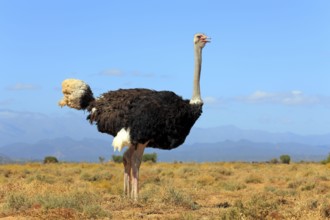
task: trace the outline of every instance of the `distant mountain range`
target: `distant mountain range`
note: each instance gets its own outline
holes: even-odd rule
[[[261,142],[274,143],[272,144],[287,142],[297,143],[309,145],[330,145],[330,133],[321,135],[300,135],[288,132],[282,133],[268,132],[266,131],[241,129],[231,125],[226,126],[222,126],[210,128],[193,128],[186,142],[192,144],[197,142],[204,143],[212,143],[224,141],[229,140],[235,141],[244,140],[249,140],[255,142]]]
[[[330,150],[330,144],[322,145],[311,145],[291,142],[281,142],[277,143],[263,142],[255,142],[243,139],[236,141],[229,140],[212,143],[203,143],[185,144],[177,148],[170,151],[148,148],[145,153],[156,152],[160,161],[168,162],[179,161],[193,161],[197,162],[216,161],[267,161],[273,158],[278,158],[283,154],[289,154],[293,160],[298,161],[302,160],[309,161],[319,161],[326,158]],[[99,139],[93,139],[87,138],[80,140],[74,140],[68,137],[63,138],[45,139],[32,144],[24,143],[18,143],[5,145],[0,148],[0,154],[6,158],[10,158],[14,160],[41,160],[46,156],[55,156],[62,161],[76,161],[97,162],[100,156],[110,160],[112,154],[123,154],[121,153],[114,153],[111,145],[111,141],[106,141]]]
[[[61,116],[53,117],[38,113],[18,112],[8,110],[0,109],[0,161],[10,161],[13,159],[41,160],[46,156],[54,156],[63,161],[89,161],[97,162],[99,157],[110,158],[114,153],[111,145],[112,141],[112,137],[98,132],[95,125],[91,125],[85,120],[86,115],[78,114],[73,111]],[[193,127],[190,134],[183,145],[170,151],[159,150],[150,148],[145,152],[156,152],[160,161],[235,161],[239,160],[246,161],[263,161],[278,157],[283,154],[289,154],[293,160],[320,160],[325,158],[330,152],[330,133],[322,135],[300,135],[292,133],[275,133],[257,130],[241,129],[231,125],[208,128],[201,128]]]
[[[267,142],[254,142],[247,140],[234,141],[228,140],[226,141],[211,143],[198,143],[190,145],[184,145],[172,152],[163,152],[155,151],[160,154],[160,159],[164,161],[194,161],[198,162],[213,161],[246,161],[250,162],[255,161],[268,161],[274,158],[279,159],[280,155],[286,154],[290,155],[292,160],[297,161],[319,161],[326,158],[326,157],[330,151],[330,145],[315,146],[297,143],[279,143],[275,144]]]
[[[113,153],[111,142],[107,142],[103,140],[99,139],[93,139],[89,138],[83,139],[78,141],[68,137],[62,137],[64,138],[47,139],[41,140],[33,144],[25,143],[19,143],[9,144],[4,146],[0,148],[0,154],[4,155],[13,160],[41,160],[48,156],[54,156],[63,161],[77,161],[96,162],[100,156],[106,158],[110,158]]]

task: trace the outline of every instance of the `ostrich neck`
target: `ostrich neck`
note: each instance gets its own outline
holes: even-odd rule
[[[195,54],[194,59],[195,57],[194,64],[194,72],[193,89],[193,93],[192,97],[190,101],[190,104],[202,104],[203,102],[201,98],[200,87],[200,77],[201,73],[202,55],[202,48],[195,46]]]

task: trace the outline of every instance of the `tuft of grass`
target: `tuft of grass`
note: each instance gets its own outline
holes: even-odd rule
[[[83,209],[83,214],[89,219],[98,219],[108,217],[108,218],[112,218],[112,217],[111,213],[103,209],[102,208],[100,205],[88,205],[90,206],[85,206]]]
[[[259,184],[263,182],[262,178],[259,176],[253,175],[248,176],[245,180],[245,183],[250,184],[250,183],[255,184]]]
[[[315,187],[315,183],[308,183],[302,187],[301,188],[302,191],[309,191],[314,189]]]
[[[234,173],[232,171],[227,169],[222,168],[215,170],[220,174],[226,176],[230,176]]]
[[[158,194],[160,190],[160,188],[156,186],[149,185],[141,192],[140,192],[139,196],[139,200],[145,203],[149,202],[150,201],[154,201],[156,200],[155,195],[159,195]],[[163,199],[164,201],[164,198]]]
[[[8,195],[5,201],[4,207],[5,211],[14,211],[18,212],[23,211],[28,209],[32,207],[33,202],[28,196],[20,192],[15,192]]]
[[[199,174],[200,171],[195,167],[183,167],[180,171],[183,175],[187,177],[193,175]]]
[[[254,219],[258,220],[269,219],[284,219],[284,218],[278,209],[279,202],[275,200],[271,197],[265,193],[262,193],[257,195],[253,195],[248,201],[244,202],[241,200],[236,200],[233,206],[227,209],[221,213],[220,218],[222,220],[229,220]]]
[[[245,204],[243,209],[241,209],[242,213],[246,216],[247,216],[247,219],[266,219],[271,218],[271,215],[278,215],[278,202],[274,201],[271,197],[264,193],[260,193],[262,194],[252,196],[250,200],[246,203]]]
[[[246,188],[246,185],[243,184],[239,182],[230,181],[232,182],[225,182],[221,184],[223,189],[227,190],[228,191],[236,191],[241,190]]]
[[[321,212],[321,216],[324,218],[329,219],[330,217],[330,204],[328,202],[324,202],[321,207],[321,211],[319,212]]]
[[[272,186],[268,186],[268,185],[264,187],[265,192],[270,192],[275,193],[277,190],[278,189]]]
[[[195,210],[199,208],[198,204],[194,202],[193,201],[191,197],[176,189],[172,187],[168,188],[167,189],[164,196],[163,197],[163,202],[177,206],[179,206],[193,210]]]
[[[5,199],[3,210],[5,212],[25,212],[31,208],[36,207],[42,208],[46,213],[51,213],[55,210],[71,210],[70,212],[82,213],[86,218],[91,219],[91,218],[96,219],[106,217],[111,217],[111,215],[108,211],[104,210],[100,205],[102,201],[100,195],[85,191],[74,191],[74,192],[63,194],[57,194],[49,193],[38,195],[30,196],[23,192],[17,192],[9,194]]]
[[[313,200],[315,199],[307,201],[307,206],[310,210],[314,210],[317,209],[318,205],[319,207],[319,203],[318,200]]]
[[[55,183],[55,178],[51,176],[45,175],[41,175],[39,174],[35,176],[35,179],[41,182],[42,182],[46,183],[51,184]]]
[[[107,217],[111,216],[110,213],[102,209],[100,205],[102,201],[100,195],[93,193],[85,191],[75,191],[65,195],[61,195],[47,194],[39,196],[35,199],[41,206],[43,208],[47,211],[57,209],[72,209],[79,213],[83,213],[86,217],[90,218],[94,218]]]
[[[79,211],[83,211],[84,207],[99,201],[98,200],[98,197],[94,194],[86,192],[77,192],[79,191],[64,195],[56,195],[50,194],[42,195],[36,198],[39,203],[47,210],[49,209],[62,208],[67,208],[74,209]]]
[[[81,174],[81,180],[92,182],[104,180],[106,180],[110,181],[112,179],[113,175],[108,172],[94,173],[92,174],[88,172],[86,172]]]
[[[196,181],[199,184],[203,186],[207,185],[211,185],[215,183],[215,178],[213,176],[207,175],[203,175],[199,177],[198,177]]]
[[[223,220],[241,220],[242,218],[241,210],[239,208],[235,207],[232,207],[226,210],[222,213],[221,212],[220,219]]]
[[[295,189],[299,188],[304,182],[303,180],[294,180],[288,184],[288,188]]]

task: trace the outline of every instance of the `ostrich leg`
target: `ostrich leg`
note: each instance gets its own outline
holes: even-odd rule
[[[145,147],[147,146],[148,142],[144,144],[137,144],[136,148],[132,155],[131,154],[132,172],[133,177],[132,181],[132,185],[131,198],[132,198],[136,201],[137,201],[138,195],[138,189],[139,173],[139,169],[142,161],[142,157],[144,152]]]
[[[131,189],[131,171],[132,167],[131,158],[135,149],[134,149],[135,147],[134,146],[130,146],[126,151],[123,156],[124,172],[124,196],[129,197],[130,197]]]

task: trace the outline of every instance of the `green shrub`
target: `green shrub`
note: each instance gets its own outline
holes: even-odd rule
[[[289,164],[291,159],[289,155],[281,155],[280,158],[281,162],[285,164]]]
[[[104,157],[100,156],[99,157],[99,161],[102,165],[104,163],[105,159]]]
[[[157,154],[155,153],[151,153],[153,154],[144,154],[142,158],[142,162],[145,162],[150,161],[154,163],[158,162],[157,161]],[[117,163],[122,163],[123,161],[123,156],[119,155],[112,155],[112,160]]]
[[[12,192],[14,193],[10,193],[5,199],[4,208],[13,211],[20,211],[29,209],[32,205],[32,201],[29,197],[29,196],[22,194],[24,193],[18,192]]]
[[[122,163],[123,161],[123,156],[119,155],[112,155],[112,160],[116,163]]]
[[[151,162],[156,163],[157,161],[157,154],[155,153],[151,153],[153,154],[144,154],[142,158],[143,163],[144,162],[151,161]]]
[[[58,163],[59,162],[57,158],[53,156],[46,156],[44,159],[43,163],[45,164],[52,163]]]
[[[277,158],[274,158],[270,160],[269,163],[274,164],[278,164],[279,162]]]
[[[330,163],[330,153],[329,153],[327,158],[326,159],[321,161],[322,164],[326,164]]]

